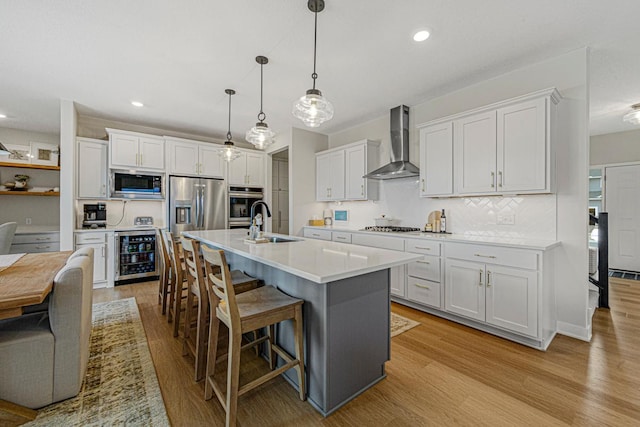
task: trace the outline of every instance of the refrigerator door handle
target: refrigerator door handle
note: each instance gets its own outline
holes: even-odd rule
[[[199,194],[200,203],[200,207],[199,211],[200,219],[198,226],[199,230],[204,228],[204,185],[200,185]]]

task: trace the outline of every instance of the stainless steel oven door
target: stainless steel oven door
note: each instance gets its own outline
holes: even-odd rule
[[[252,204],[257,201],[263,200],[262,188],[229,187],[229,204],[228,208],[229,216],[229,228],[244,228],[245,224],[247,229],[250,224],[250,209]]]

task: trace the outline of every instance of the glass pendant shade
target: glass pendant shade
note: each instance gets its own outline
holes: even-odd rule
[[[223,148],[218,151],[219,156],[223,158],[225,161],[230,162],[236,159],[242,154],[239,150],[235,148],[234,144],[230,141],[226,141]]]
[[[635,125],[640,124],[640,104],[636,104],[632,106],[633,110],[623,116],[623,121],[630,123]]]
[[[271,145],[274,141],[275,133],[270,129],[266,123],[262,122],[257,122],[255,126],[246,132],[246,140],[252,144],[259,149],[263,149]]]
[[[323,96],[319,90],[309,89],[307,93],[295,102],[293,108],[292,112],[295,117],[303,121],[304,124],[309,127],[317,127],[326,121],[330,120],[333,116],[334,112],[333,105]]]

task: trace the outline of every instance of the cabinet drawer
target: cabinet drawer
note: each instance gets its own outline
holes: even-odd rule
[[[410,300],[437,308],[441,308],[441,284],[413,277],[408,277],[407,290],[407,298]]]
[[[338,242],[348,243],[352,243],[352,235],[351,233],[339,232],[332,232],[332,240]]]
[[[28,243],[12,244],[10,251],[12,253],[29,253],[52,252],[56,252],[60,250],[60,246],[59,242],[42,242],[40,243]]]
[[[97,244],[106,242],[106,233],[96,232],[98,233],[75,233],[75,243],[78,244],[88,243],[93,244],[97,243]]]
[[[404,251],[404,241],[402,238],[398,238],[365,234],[352,234],[352,243],[360,245],[373,247],[400,251]]]
[[[440,282],[441,278],[440,273],[440,258],[436,257],[424,256],[422,260],[419,260],[408,264],[408,275],[419,278],[437,282]]]
[[[59,232],[55,232],[51,233],[44,233],[22,234],[15,234],[13,241],[12,240],[13,244],[43,243],[44,242],[59,242]]]
[[[405,239],[405,252],[420,253],[429,255],[440,256],[440,248],[441,244],[439,242],[435,242],[426,240],[410,239]]]
[[[304,237],[309,238],[324,240],[328,240],[328,241],[332,240],[332,232],[328,230],[317,229],[313,229],[305,228],[303,234]]]
[[[538,269],[538,252],[529,250],[483,245],[451,243],[447,243],[445,249],[447,258],[455,258],[459,259],[514,267],[534,270]]]

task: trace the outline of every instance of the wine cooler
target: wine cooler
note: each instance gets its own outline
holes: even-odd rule
[[[115,243],[117,250],[116,258],[115,281],[119,281],[154,276],[158,276],[158,263],[156,237],[156,230],[145,230],[143,231],[120,231],[115,233]]]

